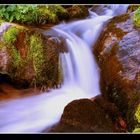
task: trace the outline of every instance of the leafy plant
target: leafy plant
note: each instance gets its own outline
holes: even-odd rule
[[[140,27],[140,6],[135,12],[133,18],[134,25],[137,25],[135,26]]]
[[[0,7],[0,19],[2,19],[9,22],[13,22],[28,23],[42,23],[40,24],[49,23],[54,23],[58,22],[59,19],[61,19],[62,14],[64,17],[69,14],[67,12],[62,6],[58,5],[3,5],[1,6]]]

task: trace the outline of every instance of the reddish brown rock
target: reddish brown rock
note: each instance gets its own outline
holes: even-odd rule
[[[24,97],[29,97],[34,95],[41,94],[40,89],[38,88],[34,89],[36,88],[21,89],[18,89],[13,86],[10,84],[2,82],[1,84],[0,82],[0,101],[4,101],[14,99],[20,99]]]
[[[127,12],[130,13],[135,11],[135,9],[136,11],[138,7],[140,7],[139,5],[136,5],[132,4],[128,6]]]
[[[75,100],[68,104],[65,108],[59,124],[58,124],[51,129],[50,132],[124,132],[127,130],[123,129],[122,129],[121,125],[118,123],[117,119],[119,115],[119,113],[117,107],[113,104],[106,101],[101,96],[97,96],[93,101],[89,99],[85,99]],[[42,131],[45,132],[45,131],[46,130]]]
[[[115,103],[126,119],[127,121],[129,131],[133,130],[135,126],[139,126],[139,124],[135,116],[136,109],[138,105],[139,103],[140,105],[140,80],[139,76],[140,70],[140,58],[139,60],[140,52],[140,32],[139,28],[135,28],[132,21],[132,14],[123,14],[112,19],[105,25],[103,30],[99,38],[93,48],[94,48],[94,53],[96,57],[98,63],[101,70],[101,78],[100,80],[102,93],[104,97],[105,98],[110,101]]]
[[[88,8],[86,6],[82,5],[74,5],[72,6],[67,8],[68,13],[69,15],[69,19],[72,19],[83,18],[87,17],[89,13],[88,10]]]
[[[9,76],[9,78],[14,85],[19,87],[38,86],[43,86],[46,90],[46,87],[53,88],[53,87],[57,87],[62,81],[62,75],[60,75],[61,71],[60,67],[59,66],[59,53],[67,51],[65,45],[64,41],[61,38],[54,34],[55,35],[44,35],[41,30],[38,29],[30,26],[23,26],[16,24],[6,23],[2,23],[0,27],[1,32],[0,37],[0,74]],[[1,75],[0,78],[1,80]]]

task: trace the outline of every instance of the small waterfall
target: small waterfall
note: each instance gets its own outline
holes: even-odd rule
[[[95,96],[99,94],[100,93],[99,86],[99,75],[98,71],[97,66],[93,58],[93,55],[87,43],[77,36],[71,32],[69,31],[67,34],[66,32],[56,28],[53,30],[55,30],[65,38],[66,38],[66,42],[70,55],[68,53],[67,56],[64,54],[69,60],[71,59],[70,63],[67,63],[67,66],[71,64],[70,69],[69,71],[73,71],[73,74],[70,75],[74,75],[74,77],[73,82],[69,81],[69,82],[73,83],[79,87],[83,90],[88,94],[92,94],[92,96]],[[64,69],[66,68],[64,67],[63,67]],[[65,82],[64,85],[66,84]],[[94,87],[92,86],[95,85]],[[84,66],[86,67],[83,67]],[[68,73],[68,70],[67,71]]]
[[[60,56],[61,64],[63,69],[62,72],[63,70],[63,75],[64,79],[63,80],[63,85],[65,83],[66,84],[70,84],[74,82],[74,75],[72,63],[70,56],[70,53],[61,53]]]
[[[110,5],[110,12],[107,11],[105,15],[100,16],[95,13],[91,11],[89,18],[69,23],[68,24],[64,23],[54,27],[52,30],[56,31],[57,33],[65,39],[65,43],[67,44],[68,52],[60,54],[60,60],[63,70],[63,75],[64,75],[62,88],[53,90],[49,93],[46,93],[29,97],[7,101],[0,102],[0,132],[7,133],[17,133],[21,132],[25,133],[32,132],[32,133],[39,132],[46,128],[50,128],[53,125],[59,122],[61,116],[63,112],[64,107],[70,102],[76,99],[85,98],[90,98],[100,94],[99,81],[99,70],[96,63],[93,55],[91,51],[92,46],[95,42],[99,35],[101,31],[103,23],[114,16],[119,11],[123,11],[122,12],[126,11],[127,7],[126,5]]]

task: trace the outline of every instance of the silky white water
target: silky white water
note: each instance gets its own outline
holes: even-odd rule
[[[45,129],[59,122],[61,116],[63,112],[64,107],[70,102],[76,99],[86,98],[90,98],[100,94],[99,81],[100,76],[99,75],[99,70],[96,63],[91,49],[93,45],[98,37],[101,31],[104,22],[108,20],[118,13],[120,14],[126,11],[128,5],[111,5],[105,15],[100,16],[95,13],[91,11],[89,17],[84,20],[75,21],[70,23],[64,23],[54,27],[55,28],[51,29],[58,33],[58,35],[64,38],[66,42],[68,50],[68,53],[60,53],[60,59],[61,65],[63,69],[64,80],[61,88],[59,89],[52,90],[48,93],[44,93],[40,95],[36,95],[31,97],[22,98],[9,101],[4,101],[0,102],[0,132],[11,133],[26,132],[40,132]]]

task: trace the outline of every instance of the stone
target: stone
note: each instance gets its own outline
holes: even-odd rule
[[[140,95],[139,97],[140,91],[139,89],[140,85],[139,73],[140,71],[140,58],[139,60],[140,52],[140,32],[139,28],[134,27],[133,20],[132,22],[133,13],[129,13],[127,14],[123,14],[119,16],[117,16],[111,19],[105,24],[102,32],[96,43],[93,47],[93,51],[96,57],[96,59],[101,71],[101,76],[100,81],[101,87],[101,91],[104,97],[105,98],[111,102],[115,103],[118,107],[127,121],[127,126],[129,131],[132,131],[135,127],[140,125],[139,124],[135,116],[135,113],[139,104],[140,104]]]

